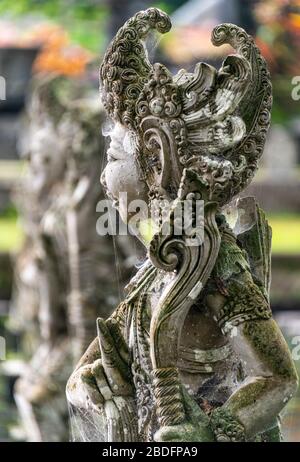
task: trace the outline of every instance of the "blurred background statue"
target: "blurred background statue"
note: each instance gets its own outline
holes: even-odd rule
[[[297,389],[297,376],[288,347],[272,315],[269,300],[271,229],[253,198],[243,199],[236,206],[229,203],[252,181],[262,154],[269,125],[272,100],[270,79],[266,64],[252,38],[240,27],[230,24],[217,25],[212,32],[212,43],[216,46],[231,44],[237,54],[227,56],[219,70],[205,63],[197,63],[193,72],[181,70],[174,76],[161,63],[151,64],[143,43],[151,32],[167,33],[172,26],[169,17],[158,9],[150,8],[131,17],[118,32],[106,52],[100,68],[101,95],[107,112],[114,123],[108,155],[108,163],[102,175],[102,182],[124,221],[131,224],[131,213],[121,198],[125,190],[129,201],[141,199],[157,214],[141,213],[135,227],[148,251],[148,259],[129,284],[126,298],[106,321],[97,318],[98,334],[79,362],[67,385],[67,396],[75,411],[76,439],[100,441],[153,441],[164,442],[241,441],[277,441],[281,440],[278,415]],[[231,228],[226,219],[228,207],[236,211]]]
[[[17,264],[14,319],[21,319],[27,339],[29,326],[33,324],[31,357],[25,372],[17,382],[15,388],[15,398],[30,441],[59,441],[68,439],[68,415],[65,397],[65,384],[73,366],[83,353],[95,334],[95,317],[109,315],[118,298],[118,283],[122,286],[129,270],[122,251],[118,251],[121,279],[115,283],[115,290],[107,294],[108,284],[115,272],[115,251],[111,236],[99,236],[96,231],[96,205],[103,195],[99,182],[99,175],[104,146],[103,138],[100,133],[102,110],[94,104],[95,98],[89,98],[84,95],[79,99],[75,83],[63,78],[48,78],[34,86],[29,111],[29,135],[23,143],[28,149],[28,172],[16,195],[25,226],[27,238]]]
[[[34,353],[28,364],[25,372],[17,382],[15,388],[15,398],[30,441],[65,439],[67,434],[66,421],[66,408],[64,404],[62,390],[65,375],[71,366],[71,360],[67,324],[68,264],[66,217],[67,204],[65,190],[66,155],[62,148],[61,139],[58,135],[59,126],[64,109],[55,92],[55,82],[47,82],[39,83],[33,92],[30,104],[27,144],[29,164],[20,206],[24,204],[25,222],[29,231],[27,239],[30,243],[30,247],[25,246],[20,258],[27,254],[23,268],[23,275],[31,271],[34,275],[29,282],[30,289],[36,292],[36,320],[38,327]],[[22,312],[27,310],[31,299],[26,300],[28,286],[21,280],[17,286],[18,317],[22,317]]]

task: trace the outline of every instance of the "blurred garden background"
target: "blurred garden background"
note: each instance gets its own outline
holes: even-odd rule
[[[65,98],[88,98],[98,105],[98,67],[103,53],[111,38],[125,21],[137,11],[153,5],[170,13],[173,25],[172,31],[161,39],[155,52],[155,59],[165,63],[174,72],[183,67],[189,69],[202,60],[218,66],[228,51],[227,47],[215,48],[210,44],[210,34],[213,27],[220,22],[232,22],[241,26],[253,35],[269,65],[273,85],[274,97],[271,129],[259,172],[246,193],[256,196],[273,229],[271,302],[274,313],[292,349],[300,339],[300,0],[166,0],[162,1],[126,0],[0,0],[0,151],[0,335],[6,339],[6,357],[0,364],[0,441],[23,441],[27,439],[26,432],[21,424],[13,396],[13,386],[21,371],[26,357],[23,346],[24,331],[13,326],[10,318],[14,308],[16,262],[27,238],[23,219],[20,213],[20,186],[28,168],[28,102],[33,88],[48,79],[61,77],[65,83],[59,89]],[[285,440],[300,441],[300,392],[282,416]],[[71,93],[63,88],[67,81],[72,88]],[[300,354],[295,363],[300,371]],[[101,119],[97,133],[101,136]],[[101,171],[100,156],[98,176]]]

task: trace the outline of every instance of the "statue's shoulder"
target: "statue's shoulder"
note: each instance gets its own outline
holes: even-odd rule
[[[267,220],[264,212],[253,197],[244,197],[238,200],[238,219],[234,230],[239,244],[247,253],[252,275],[254,280],[264,292],[267,298],[269,298],[271,275],[271,254],[272,230]]]
[[[223,233],[221,242],[218,254],[215,265],[213,269],[212,274],[213,278],[218,279],[222,281],[227,281],[233,276],[237,276],[242,273],[247,272],[251,274],[251,270],[248,258],[247,252],[242,248],[238,244],[234,235],[228,231]]]
[[[225,218],[223,215],[222,232],[222,239],[213,274],[222,280],[227,280],[233,275],[237,276],[240,274],[244,280],[246,274],[248,274],[259,288],[268,300],[269,298],[271,276],[271,249],[272,231],[264,212],[259,206],[253,197],[244,197],[239,199],[236,206],[233,211],[236,216],[236,222],[232,231],[228,226]]]
[[[223,236],[215,266],[212,272],[211,278],[214,283],[215,289],[224,296],[224,301],[223,305],[218,311],[216,315],[216,319],[220,327],[224,333],[228,332],[232,327],[247,321],[263,319],[270,319],[272,314],[267,294],[261,284],[254,278],[248,256],[246,250],[240,247],[233,235],[227,234]]]

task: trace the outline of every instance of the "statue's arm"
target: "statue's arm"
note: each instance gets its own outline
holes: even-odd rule
[[[272,317],[268,302],[254,283],[249,273],[245,272],[239,278],[240,289],[236,291],[238,284],[234,285],[235,289],[232,293],[236,295],[231,301],[223,297],[223,301],[219,301],[219,320],[221,315],[226,321],[222,328],[229,328],[228,335],[234,351],[241,360],[246,378],[222,407],[214,411],[211,420],[217,439],[224,440],[230,439],[226,433],[229,427],[236,428],[238,438],[249,438],[270,428],[283,408],[296,391],[298,380],[296,371],[286,342],[278,326]]]
[[[232,341],[233,346],[242,361],[247,377],[241,385],[229,398],[222,408],[227,413],[243,425],[246,438],[250,438],[256,434],[266,430],[272,426],[280,412],[297,389],[297,376],[288,347],[279,328],[273,319],[265,320],[261,319],[255,321],[251,320],[243,323],[236,327]],[[218,418],[214,419],[216,426]],[[221,415],[219,411],[215,416]]]

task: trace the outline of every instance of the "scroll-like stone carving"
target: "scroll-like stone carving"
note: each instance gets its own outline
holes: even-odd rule
[[[101,96],[108,114],[114,123],[106,168],[102,175],[103,184],[117,204],[121,216],[126,222],[130,217],[118,195],[125,190],[132,199],[143,199],[157,212],[150,237],[143,231],[144,222],[138,230],[148,250],[148,259],[129,285],[127,296],[108,320],[98,319],[98,336],[90,346],[70,378],[67,387],[67,398],[77,413],[76,425],[80,427],[81,439],[103,441],[251,441],[280,440],[278,414],[296,389],[297,377],[288,348],[272,316],[268,296],[270,276],[270,229],[259,206],[240,202],[235,214],[240,218],[233,231],[226,221],[226,209],[232,200],[252,179],[262,152],[269,124],[272,99],[270,79],[266,64],[252,38],[242,29],[232,24],[223,24],[213,29],[212,40],[216,46],[228,43],[235,48],[237,54],[228,56],[219,71],[204,63],[197,64],[193,72],[180,71],[175,77],[162,64],[149,62],[144,42],[149,31],[168,32],[171,26],[168,16],[157,9],[151,8],[137,14],[126,22],[110,44],[100,68]],[[184,225],[178,234],[176,216],[188,200],[190,209],[183,221],[192,224],[192,235]],[[197,201],[203,201],[204,215],[196,214]],[[163,206],[166,202],[170,205],[167,213]]]

